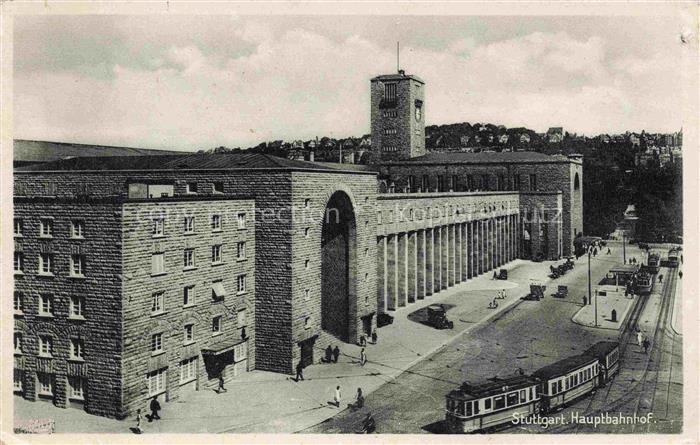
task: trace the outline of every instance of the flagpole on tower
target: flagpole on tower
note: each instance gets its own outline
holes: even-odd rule
[[[400,64],[399,54],[400,46],[399,48],[399,43],[397,40],[397,72],[401,71],[400,70]]]

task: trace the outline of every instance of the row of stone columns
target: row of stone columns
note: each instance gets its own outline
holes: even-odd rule
[[[378,236],[378,299],[379,311],[394,310],[484,273],[488,272],[519,257],[519,215],[514,214],[469,222],[449,224]]]

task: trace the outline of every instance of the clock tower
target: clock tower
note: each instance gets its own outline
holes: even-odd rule
[[[425,145],[425,110],[424,95],[425,83],[415,75],[406,75],[403,70],[399,70],[398,74],[381,75],[371,79],[371,136],[373,153],[379,161],[403,160],[412,158],[426,154]]]

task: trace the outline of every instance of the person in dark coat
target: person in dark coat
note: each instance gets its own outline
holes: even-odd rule
[[[333,357],[334,363],[337,363],[339,358],[340,353],[339,346],[338,348],[337,344],[333,350]]]
[[[303,365],[301,361],[299,361],[296,367],[296,378],[295,378],[297,382],[302,381],[304,380],[303,373]]]
[[[225,382],[224,381],[223,372],[220,372],[218,378],[218,393],[227,392],[227,391],[224,385]]]
[[[331,363],[332,361],[333,350],[332,349],[330,343],[325,350],[325,355],[324,362],[327,363]]]
[[[151,413],[150,417],[149,422],[156,419],[161,419],[161,418],[158,413],[161,409],[161,406],[157,398],[159,396],[154,396],[150,403],[150,409]]]
[[[371,337],[372,339],[372,343],[375,344],[377,343],[377,335],[376,330],[373,330],[372,333]]]
[[[644,350],[645,354],[647,354],[650,346],[650,341],[645,337],[642,343]]]

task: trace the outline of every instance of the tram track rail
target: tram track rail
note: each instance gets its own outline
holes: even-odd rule
[[[631,403],[636,404],[631,415],[637,415],[640,403],[650,375],[654,371],[653,367],[658,367],[658,357],[663,349],[664,337],[669,321],[669,313],[672,307],[673,299],[671,293],[675,288],[677,273],[669,273],[661,293],[661,307],[655,320],[655,326],[653,338],[653,348],[646,362],[644,370],[639,380],[632,385],[622,396],[612,401],[608,401],[614,382],[610,382],[605,388],[605,394],[602,399],[604,408],[592,409],[596,399],[595,395],[589,397],[585,408],[579,412],[581,416],[594,416],[602,413],[621,409]],[[636,330],[649,298],[640,298],[636,303],[623,331],[619,336],[620,350],[620,357],[625,357],[628,345],[633,339],[633,334]],[[578,433],[583,425],[577,423],[561,425],[555,428],[551,428],[549,432],[556,433]]]

